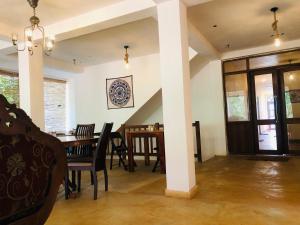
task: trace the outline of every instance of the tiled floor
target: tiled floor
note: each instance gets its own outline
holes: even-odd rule
[[[88,173],[83,186],[82,194],[75,199],[64,200],[61,194],[46,225],[62,224],[67,225],[90,225],[94,224],[125,225],[142,224],[165,225],[183,224],[190,225],[194,224],[207,225],[273,225],[277,224],[288,225],[300,225],[300,158],[293,158],[286,162],[257,161],[234,157],[228,158],[217,157],[201,165],[196,165],[197,180],[199,187],[199,192],[193,200],[187,200],[168,198],[163,195],[165,187],[165,179],[163,175],[150,173],[151,168],[139,166],[136,172],[131,174],[117,168],[110,171],[110,189],[108,193],[103,192],[104,187],[101,185],[99,189],[99,197],[97,201],[92,200],[92,186],[89,185]],[[99,182],[103,183],[101,178]]]

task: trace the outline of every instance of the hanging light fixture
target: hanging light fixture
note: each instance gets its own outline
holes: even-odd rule
[[[124,46],[125,52],[124,61],[126,69],[129,69],[130,65],[129,64],[129,57],[128,50],[129,46],[127,45]]]
[[[280,34],[278,30],[278,22],[279,22],[277,18],[277,12],[279,9],[278,7],[274,7],[269,10],[273,13],[274,17],[274,22],[272,23],[272,27],[274,34],[272,35],[274,38],[274,44],[276,47],[280,47],[281,43],[280,36],[284,35],[282,34]]]
[[[18,51],[24,51],[27,49],[32,56],[33,54],[34,47],[37,47],[39,43],[42,43],[43,49],[46,55],[49,55],[53,49],[55,40],[55,36],[45,37],[44,27],[43,29],[43,27],[39,25],[40,21],[40,20],[36,15],[36,9],[38,5],[39,0],[27,0],[30,6],[33,10],[33,14],[34,14],[30,19],[31,26],[25,27],[24,32],[24,41],[23,39],[24,44],[23,48],[20,48],[18,44],[18,36],[15,32],[12,36],[12,42]]]

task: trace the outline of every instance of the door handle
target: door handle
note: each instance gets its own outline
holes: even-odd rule
[[[279,114],[278,105],[278,97],[276,96],[274,96],[274,103],[275,117],[276,123],[280,122],[279,121],[279,117],[278,112]]]

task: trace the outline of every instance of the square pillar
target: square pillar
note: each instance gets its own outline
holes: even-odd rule
[[[45,128],[44,98],[43,61],[43,50],[41,45],[33,48],[33,55],[30,55],[27,49],[24,51],[19,51],[18,54],[19,80],[20,106],[31,118],[34,123],[42,130],[46,129]]]
[[[188,41],[187,16],[187,9],[184,3],[179,0],[168,0],[162,2],[157,5],[159,29],[160,55],[160,61],[163,105],[163,111],[165,138],[166,168],[167,185],[166,192],[167,196],[191,198],[196,192],[197,188],[195,176],[195,165],[193,137],[192,123],[191,102],[190,77],[189,64]]]

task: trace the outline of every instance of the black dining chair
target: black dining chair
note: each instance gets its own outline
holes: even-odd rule
[[[93,146],[91,145],[80,145],[82,146],[77,146],[70,149],[69,150],[67,156],[67,161],[70,162],[87,162],[91,160],[93,155]],[[75,131],[74,135],[77,137],[90,137],[94,136],[95,124],[78,124]],[[72,171],[72,190],[75,191],[76,189],[76,184],[75,179],[76,181],[76,176],[75,171]],[[80,180],[80,174],[76,174],[78,175],[78,180]],[[78,191],[80,191],[80,185],[78,185]],[[92,173],[91,176],[91,181],[93,181],[92,177]]]
[[[127,165],[125,164],[126,156],[128,149],[126,145],[125,141],[121,133],[117,132],[112,132],[110,136],[111,144],[112,148],[111,151],[110,170],[112,170],[113,164],[113,157],[115,153],[118,155],[119,159],[118,165],[121,166],[121,163],[126,171],[127,169]]]
[[[72,148],[70,153],[68,157],[68,160],[75,160],[86,157],[92,157],[92,145],[84,145],[80,146],[77,146]],[[94,135],[95,125],[96,124],[78,124],[74,135],[77,137],[91,137]]]
[[[93,154],[91,161],[87,162],[69,162],[68,165],[68,169],[67,173],[65,177],[65,184],[66,198],[68,198],[69,194],[69,188],[68,190],[69,184],[69,171],[77,171],[79,175],[80,178],[81,176],[81,171],[91,171],[93,176],[94,194],[94,200],[98,199],[97,198],[98,185],[97,174],[98,171],[102,171],[104,172],[105,184],[105,191],[108,191],[108,178],[106,164],[106,150],[108,145],[113,123],[105,123],[98,141],[96,149]],[[78,183],[79,189],[81,184],[81,179],[79,179]]]

